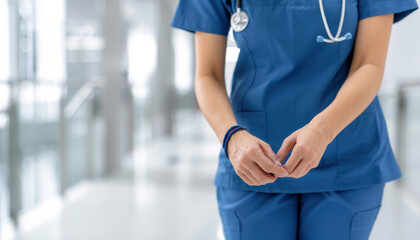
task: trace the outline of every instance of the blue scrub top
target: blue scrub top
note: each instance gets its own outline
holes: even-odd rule
[[[352,60],[352,55],[359,20],[369,17],[391,13],[395,14],[394,23],[398,22],[418,8],[416,0],[347,0],[342,36],[349,32],[353,35],[353,39],[331,44],[315,42],[318,35],[327,36],[321,16],[318,0],[243,0],[242,8],[250,17],[249,23],[245,31],[233,33],[240,52],[233,77],[230,100],[237,122],[247,127],[250,133],[266,142],[277,152],[285,138],[298,129],[307,124],[333,101],[347,77]],[[237,175],[221,147],[218,166],[214,181],[215,186],[254,191],[299,193],[342,190],[383,183],[400,178],[402,174],[390,145],[386,124],[380,103],[377,95],[367,109],[338,134],[328,146],[318,166],[302,178],[278,178],[275,182],[261,186],[249,186]],[[199,31],[227,36],[230,28],[230,17],[236,10],[236,0],[181,0],[172,21],[171,26],[191,32]],[[326,17],[333,36],[336,33],[340,19],[342,0],[323,0]]]

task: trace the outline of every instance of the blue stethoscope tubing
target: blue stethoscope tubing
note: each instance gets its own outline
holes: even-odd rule
[[[319,0],[319,5],[321,14],[325,29],[329,38],[329,39],[325,38],[318,34],[316,41],[320,43],[324,42],[329,43],[339,42],[352,39],[352,33],[346,33],[343,37],[339,37],[341,33],[345,16],[345,12],[346,0],[342,0],[342,7],[340,21],[336,36],[332,35],[326,18],[323,4],[323,0]],[[246,12],[242,10],[242,0],[237,0],[236,12],[232,15],[231,20],[231,26],[234,32],[239,32],[244,31],[249,22],[249,17]]]

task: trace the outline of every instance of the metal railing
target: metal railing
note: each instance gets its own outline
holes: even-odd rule
[[[64,115],[66,118],[70,118],[75,115],[78,110],[86,101],[90,97],[94,94],[95,89],[102,88],[104,87],[104,82],[105,81],[102,80],[98,81],[92,81],[86,82],[67,104],[63,107]]]
[[[60,113],[59,126],[60,136],[59,141],[60,163],[60,194],[64,195],[66,191],[70,186],[69,182],[68,169],[69,162],[68,155],[68,120],[74,117],[80,109],[92,99],[95,95],[97,89],[102,89],[105,84],[105,80],[99,79],[101,80],[89,81],[85,82],[70,100],[67,101],[67,91],[63,91],[62,97],[60,103]],[[89,124],[88,129],[87,137],[89,146],[91,141],[93,141],[92,133],[91,132],[92,116],[89,116],[93,113],[90,110],[87,122]],[[92,158],[91,147],[87,147],[87,167],[90,169],[92,165]],[[92,172],[89,169],[88,172]]]
[[[61,96],[58,104],[60,115],[58,121],[59,128],[58,141],[59,148],[58,151],[59,155],[58,168],[59,172],[57,174],[60,180],[59,187],[59,193],[64,194],[69,185],[68,183],[67,152],[66,138],[68,137],[66,131],[68,122],[80,109],[84,105],[95,95],[95,90],[100,89],[104,87],[104,79],[94,79],[87,81],[87,79],[74,79],[52,81],[36,79],[32,79],[28,80],[24,79],[9,79],[4,81],[0,81],[0,84],[8,85],[10,90],[10,96],[8,105],[5,109],[1,109],[0,113],[7,115],[9,122],[8,130],[9,148],[9,160],[7,165],[9,176],[9,185],[8,187],[10,195],[10,217],[16,222],[23,205],[22,194],[22,181],[20,172],[21,170],[21,153],[19,135],[21,125],[19,113],[19,96],[22,84],[32,84],[35,88],[41,86],[51,86],[61,90]],[[67,93],[69,88],[79,89],[69,101]],[[55,123],[51,123],[52,129]]]

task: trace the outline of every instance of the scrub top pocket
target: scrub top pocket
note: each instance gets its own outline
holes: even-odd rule
[[[364,112],[360,115],[342,130],[337,136],[337,158],[341,176],[348,179],[349,178],[353,179],[361,176],[365,176],[368,172],[371,164],[366,164],[366,159],[375,159],[375,155],[381,154],[380,145],[377,144],[382,141],[379,132],[379,126],[377,120],[377,112]]]
[[[342,157],[350,156],[357,158],[357,155],[355,155],[355,149],[361,155],[371,152],[371,144],[379,140],[378,128],[376,120],[375,112],[365,112],[361,114],[342,130],[338,136],[340,143],[338,150],[338,155]]]
[[[236,112],[235,115],[237,122],[247,128],[249,133],[258,138],[266,142],[268,141],[268,137],[266,123],[266,113],[263,111],[243,111],[241,112]]]

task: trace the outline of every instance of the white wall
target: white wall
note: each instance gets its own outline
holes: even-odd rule
[[[35,0],[36,14],[37,47],[37,77],[43,80],[53,81],[56,80],[61,80],[66,77],[65,36],[65,0],[56,0],[52,1],[48,0]]]
[[[420,10],[417,10],[398,23],[394,24],[392,32],[386,67],[383,88],[388,88],[396,84],[405,80],[416,79],[420,80]]]

